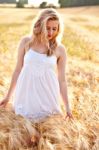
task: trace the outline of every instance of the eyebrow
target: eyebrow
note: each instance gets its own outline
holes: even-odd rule
[[[50,26],[47,26],[47,28],[50,28]],[[54,27],[52,28],[56,28],[58,27]]]

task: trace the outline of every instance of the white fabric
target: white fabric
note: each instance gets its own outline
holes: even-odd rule
[[[25,117],[30,119],[37,120],[44,118],[52,114],[62,113],[59,100],[60,96],[60,91],[59,84],[55,70],[57,61],[57,59],[55,55],[53,55],[49,57],[45,54],[42,54],[30,48],[26,53],[24,57],[24,63],[21,71],[18,78],[17,82],[13,99],[13,106],[16,114],[19,114]]]

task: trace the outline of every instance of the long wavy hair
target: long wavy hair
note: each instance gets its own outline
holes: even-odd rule
[[[42,42],[40,43],[44,43],[47,48],[47,56],[51,56],[54,52],[57,46],[61,41],[63,30],[63,24],[60,17],[58,12],[54,9],[52,8],[49,8],[42,10],[39,14],[35,19],[36,20],[32,20],[34,21],[32,27],[31,37],[29,41],[27,42],[25,47],[27,51],[35,42],[35,44],[39,42],[36,41]],[[55,21],[57,20],[59,24],[58,25],[58,30],[57,35],[53,38],[55,39],[49,40],[48,41],[47,34],[47,30],[46,26],[47,22],[48,21],[51,20],[55,20]]]

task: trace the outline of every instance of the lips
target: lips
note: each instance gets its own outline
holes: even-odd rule
[[[48,35],[48,37],[53,37],[50,35]]]

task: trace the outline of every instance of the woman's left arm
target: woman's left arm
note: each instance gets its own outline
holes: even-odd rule
[[[60,46],[59,51],[59,56],[57,64],[58,73],[58,77],[60,89],[60,92],[64,103],[65,107],[67,113],[65,118],[69,117],[72,118],[73,118],[70,108],[68,97],[67,87],[66,74],[65,75],[66,71],[65,73],[66,67],[66,59],[67,61],[66,54],[66,50],[64,46]]]

